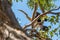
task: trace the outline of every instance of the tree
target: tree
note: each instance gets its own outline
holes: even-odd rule
[[[32,22],[29,24],[24,26],[24,28],[21,27],[18,22],[16,18],[15,17],[14,13],[13,13],[11,8],[12,2],[12,0],[7,1],[9,0],[1,0],[3,1],[0,0],[0,40],[32,40],[34,37],[38,40],[51,40],[51,38],[49,38],[48,32],[51,36],[52,38],[54,33],[55,35],[56,31],[60,28],[58,27],[53,30],[49,31],[51,27],[52,26],[48,26],[48,30],[45,29],[45,31],[41,30],[40,29],[38,33],[37,29],[34,28],[36,27],[38,26],[37,25],[41,25],[39,26],[38,27],[42,28],[40,27],[43,26],[41,27],[45,26],[43,24],[45,21],[44,22],[45,18],[50,18],[46,21],[51,22],[51,24],[55,24],[58,23],[60,14],[60,12],[53,12],[54,10],[58,10],[60,7],[56,8],[55,9],[55,5],[53,3],[54,0],[28,0],[27,2],[29,7],[35,10],[33,12],[32,18],[29,17],[27,13],[22,10],[18,10],[22,12],[26,15],[26,17]],[[36,11],[39,6],[42,12],[42,14],[37,16],[35,19],[35,14],[38,12]],[[40,19],[43,21],[38,23],[37,20],[37,19],[41,18],[40,17],[43,17]],[[52,14],[56,16],[54,16],[48,17],[47,14]],[[29,26],[33,27],[30,29],[26,29],[27,27],[31,27]],[[16,0],[17,2],[19,1],[17,0]],[[42,18],[43,18],[43,19],[42,20]],[[28,34],[28,32],[29,32],[29,33]]]

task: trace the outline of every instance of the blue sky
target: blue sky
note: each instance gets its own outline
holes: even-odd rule
[[[29,23],[28,18],[27,20],[25,16],[22,12],[18,11],[19,9],[23,10],[31,17],[32,16],[31,13],[32,13],[31,8],[30,10],[26,4],[26,0],[23,1],[25,2],[17,2],[19,3],[15,2],[14,1],[12,8],[15,14],[16,18],[20,19],[21,23],[21,26],[25,26],[24,25]],[[23,22],[23,23],[22,24],[22,22]]]
[[[22,12],[18,11],[19,9],[24,10],[31,18],[32,16],[32,12],[34,11],[29,8],[28,7],[26,3],[27,3],[27,0],[23,0],[23,2],[19,2],[21,1],[17,2],[13,1],[12,9],[16,17],[17,19],[18,17],[18,20],[21,26],[23,26],[29,23],[31,22],[25,17],[25,16]],[[55,4],[58,6],[60,6],[59,0],[58,1],[57,0]],[[53,24],[52,29],[57,27],[59,25],[57,24],[55,25],[54,26]],[[54,35],[53,39],[56,40],[57,37],[55,36]],[[44,25],[47,25],[47,22],[45,22]],[[48,25],[50,24],[49,22]],[[39,9],[38,11],[40,11]],[[60,10],[59,9],[59,11],[60,11]]]

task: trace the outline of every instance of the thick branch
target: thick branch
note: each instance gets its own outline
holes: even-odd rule
[[[1,1],[1,5],[0,5],[2,8],[2,10],[7,16],[10,20],[11,21],[9,25],[14,26],[13,27],[13,28],[17,28],[20,29],[21,28],[22,29],[17,20],[11,8],[11,6],[9,2],[7,1],[9,0],[1,0],[3,1],[0,0]],[[13,25],[11,25],[11,24],[12,24]]]
[[[1,10],[0,8],[0,20],[2,20],[4,22],[8,21],[7,22],[7,23],[11,21],[10,20],[6,14],[2,11]]]
[[[0,24],[0,32],[1,30],[0,34],[0,39],[1,38],[2,35],[2,38],[2,39],[1,39],[0,40],[2,40],[3,39],[6,40],[11,40],[9,39],[14,40],[31,40],[33,39],[27,36],[26,35],[23,31],[15,29],[8,25],[4,23],[3,22],[1,26]],[[3,34],[1,35],[1,32]]]
[[[24,13],[27,19],[31,21],[31,19],[28,15],[27,13],[22,10],[18,10]]]

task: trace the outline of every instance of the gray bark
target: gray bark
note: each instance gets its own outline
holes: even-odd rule
[[[28,37],[22,28],[19,24],[16,18],[15,17],[15,16],[11,8],[11,4],[7,1],[9,0],[0,0],[0,40],[32,40],[32,38]]]

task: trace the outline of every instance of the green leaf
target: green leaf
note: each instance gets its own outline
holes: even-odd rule
[[[55,0],[28,0],[27,2],[29,7],[31,8],[35,8],[33,7],[35,2],[37,2],[37,3],[41,9],[42,6],[44,8],[44,12],[45,11],[51,10],[51,8],[54,8],[55,4],[52,2]],[[33,3],[31,7],[30,4],[32,3]]]
[[[50,36],[53,37],[54,36],[53,33],[54,32],[50,32]]]
[[[55,26],[56,25],[56,21],[54,21]]]
[[[51,16],[53,18],[57,18],[55,16]]]
[[[51,29],[51,26],[48,26],[49,29]]]
[[[53,30],[54,34],[58,29],[59,28],[56,28]]]
[[[54,21],[58,22],[59,21],[59,17],[60,16],[56,15],[56,20]]]
[[[12,4],[12,0],[8,0],[10,4],[11,2]]]
[[[53,17],[49,20],[52,24],[54,22],[54,18]]]

